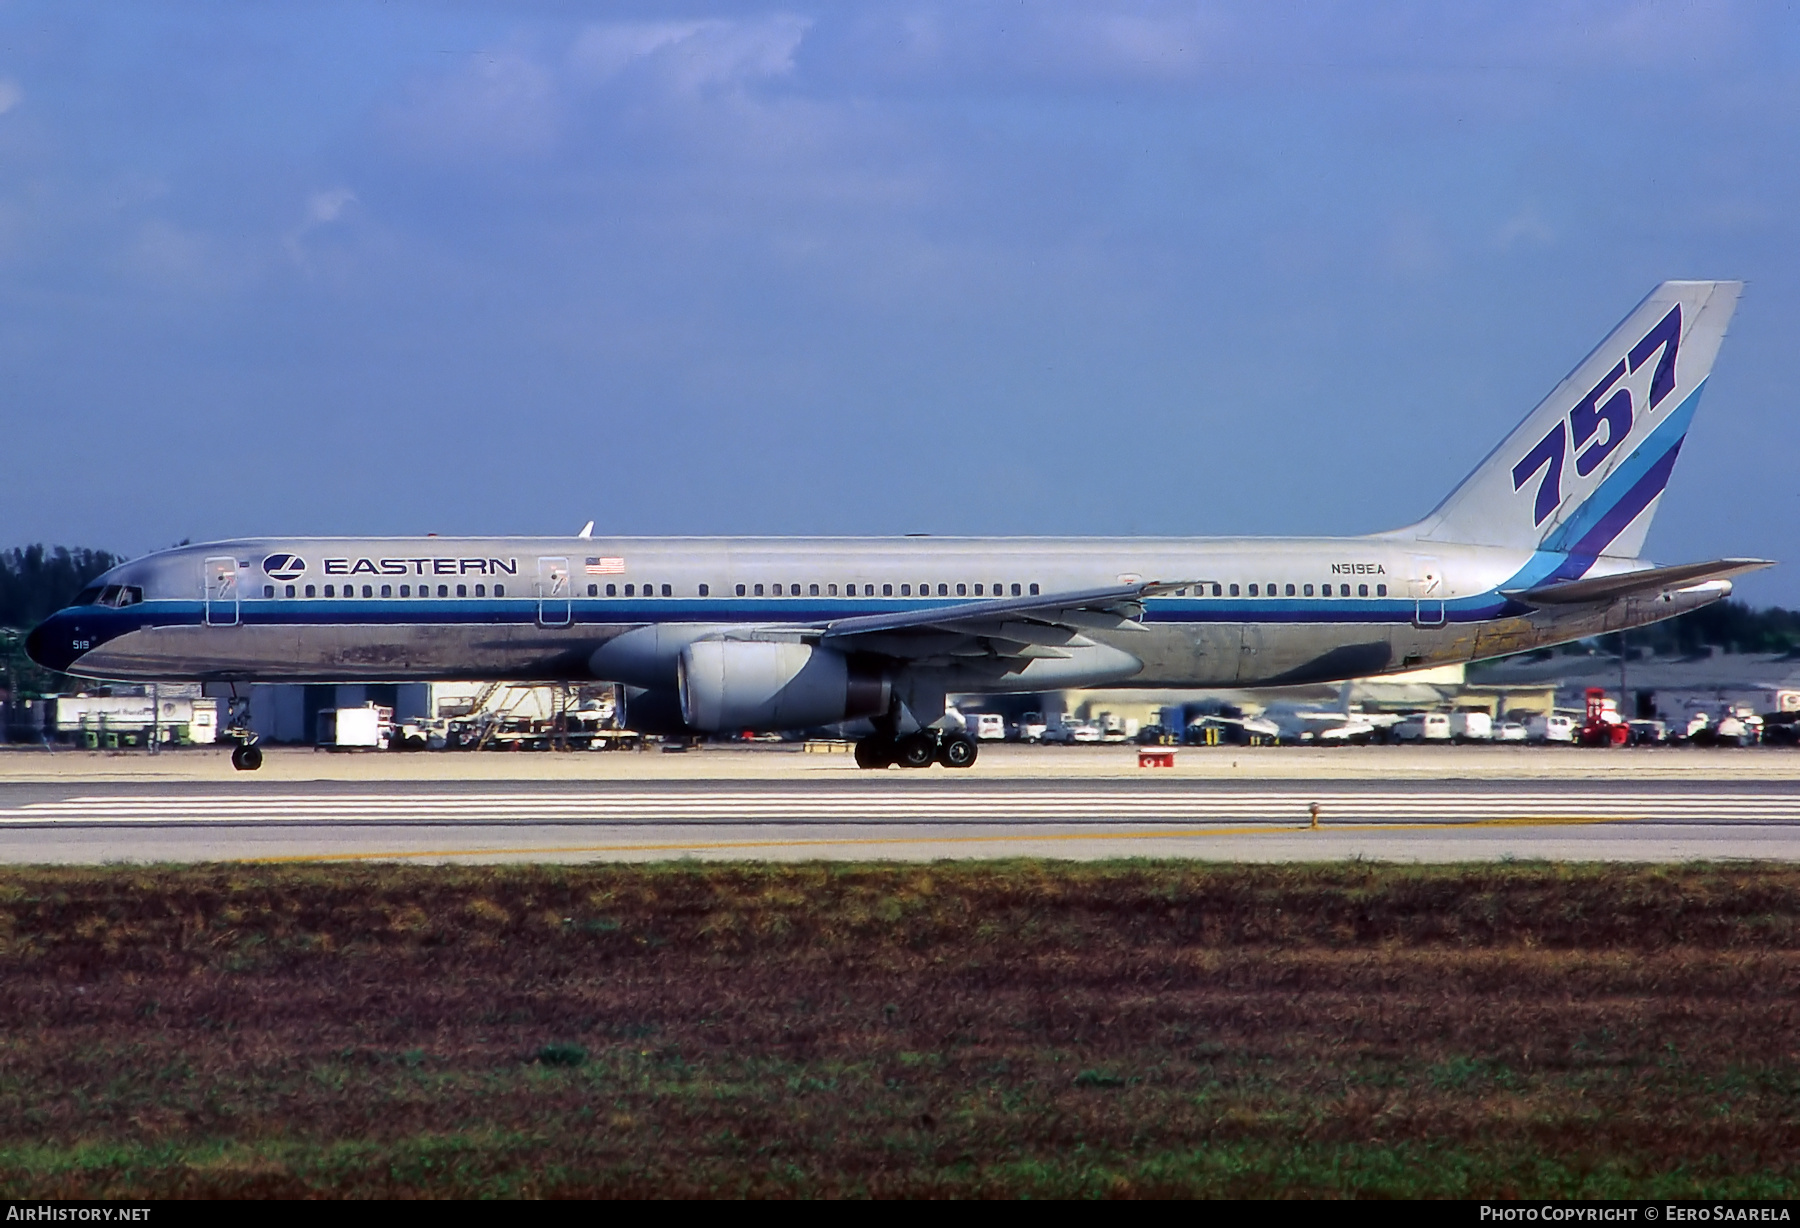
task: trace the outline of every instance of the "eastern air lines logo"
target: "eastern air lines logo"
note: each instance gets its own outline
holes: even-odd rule
[[[262,569],[270,578],[280,581],[292,581],[304,574],[307,566],[302,557],[284,552],[268,555],[262,562]]]

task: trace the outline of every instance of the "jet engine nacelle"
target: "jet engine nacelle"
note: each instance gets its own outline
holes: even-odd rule
[[[777,731],[802,728],[883,714],[890,708],[892,682],[878,667],[838,652],[800,643],[710,640],[691,643],[681,651],[678,673],[682,719],[694,729],[711,732],[743,730]]]

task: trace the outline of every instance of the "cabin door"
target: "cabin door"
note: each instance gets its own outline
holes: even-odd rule
[[[1410,586],[1415,604],[1415,625],[1421,627],[1442,627],[1446,621],[1442,573],[1438,558],[1424,556],[1412,556],[1412,575]]]
[[[237,561],[232,557],[212,557],[204,561],[205,608],[204,619],[208,626],[233,626],[239,623],[239,599]]]
[[[545,626],[568,626],[571,621],[571,589],[569,559],[565,557],[540,557],[537,562],[538,622]]]

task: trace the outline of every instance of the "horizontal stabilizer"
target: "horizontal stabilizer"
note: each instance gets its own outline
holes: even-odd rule
[[[1741,558],[1671,566],[1575,580],[1524,590],[1507,591],[1505,595],[1536,605],[1592,603],[1610,601],[1624,597],[1679,589],[1714,580],[1721,580],[1774,565],[1773,561]]]

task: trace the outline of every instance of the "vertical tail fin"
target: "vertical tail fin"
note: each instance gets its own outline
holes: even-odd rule
[[[1426,518],[1406,533],[1423,541],[1500,545],[1587,555],[1637,556],[1674,463],[1742,288],[1737,281],[1669,281],[1658,287]]]

